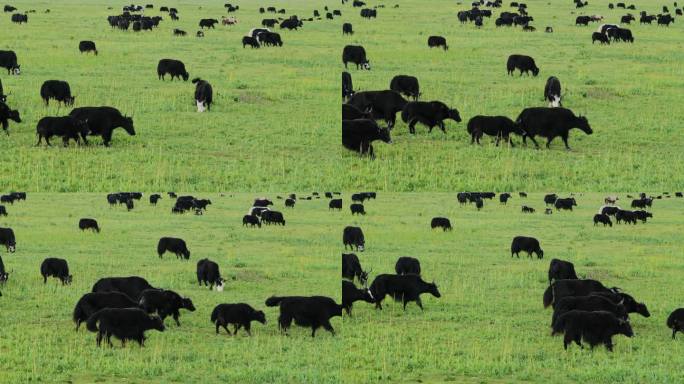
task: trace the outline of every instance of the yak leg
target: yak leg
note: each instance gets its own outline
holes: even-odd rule
[[[571,149],[568,144],[568,135],[565,135],[561,136],[561,137],[565,145],[566,149],[567,150],[571,150]]]

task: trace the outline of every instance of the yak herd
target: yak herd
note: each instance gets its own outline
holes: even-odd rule
[[[436,126],[446,133],[444,122],[449,119],[457,123],[462,121],[456,109],[441,100],[418,101],[422,95],[417,77],[400,73],[389,80],[389,89],[354,91],[351,73],[346,70],[342,72],[342,144],[346,149],[374,158],[373,141],[393,142],[391,138],[397,115],[400,111],[402,120],[407,126],[410,134],[416,134],[415,126],[419,123],[427,127],[429,132]],[[560,81],[556,76],[549,76],[544,91],[544,100],[548,101],[548,107],[533,107],[524,109],[515,120],[505,116],[489,116],[477,115],[469,119],[466,126],[471,142],[479,144],[483,135],[493,136],[497,147],[502,139],[513,147],[512,134],[520,136],[525,145],[528,138],[539,148],[535,137],[540,136],[547,139],[547,149],[555,138],[560,137],[563,141],[566,149],[570,149],[568,142],[570,129],[577,128],[590,136],[593,131],[586,117],[576,114],[570,109],[563,108]],[[459,11],[455,18],[463,24],[473,22],[478,28],[504,5],[501,0],[480,0],[472,3],[472,9]],[[514,8],[516,12],[500,11],[495,23],[496,27],[519,26],[525,31],[531,32],[537,29],[530,24],[534,21],[525,3],[511,2],[510,7]],[[592,42],[598,41],[603,44],[620,41],[632,43],[634,38],[630,30],[617,24],[602,23],[592,35]],[[342,58],[345,70],[351,65],[358,70],[371,70],[372,56],[362,45],[348,45],[343,47]],[[516,53],[509,55],[506,61],[506,71],[511,76],[517,71],[521,75],[526,74],[536,77],[541,71],[533,57]],[[658,25],[668,25],[674,21],[667,7],[663,7],[663,14],[651,15],[642,10],[640,21],[643,25],[657,20]],[[447,51],[449,46],[445,36],[429,35],[426,46]],[[576,25],[581,26],[602,22],[605,17],[598,15],[576,16]],[[342,34],[355,36],[352,23],[345,23]],[[636,18],[630,14],[621,17],[620,24],[628,24]],[[583,8],[587,3],[575,0],[576,8]],[[619,2],[617,8],[637,9]],[[546,32],[553,33],[553,26],[546,26]],[[376,121],[385,121],[386,127],[380,126]],[[675,13],[682,13],[675,2]],[[375,11],[373,18],[380,17]]]
[[[609,351],[613,350],[613,337],[617,335],[634,336],[630,321],[630,314],[637,314],[647,318],[651,316],[646,304],[639,302],[631,295],[616,287],[609,287],[594,279],[580,278],[571,262],[553,258],[548,269],[548,286],[543,294],[543,307],[553,307],[551,322],[551,335],[564,334],[563,345],[566,350],[573,342],[582,348],[586,342],[591,348],[603,344]],[[351,317],[354,302],[365,302],[374,305],[377,310],[382,309],[382,302],[387,295],[401,303],[405,311],[407,303],[414,302],[423,310],[423,306],[420,295],[427,292],[438,299],[441,295],[435,283],[424,282],[420,261],[414,257],[404,256],[397,258],[394,274],[379,274],[371,279],[371,272],[364,269],[356,253],[342,253],[342,306]],[[596,216],[604,216],[609,224],[612,216],[620,224],[619,215],[626,213],[645,212],[642,222],[654,215],[642,209],[651,209],[654,201],[672,197],[683,198],[682,191],[671,195],[667,192],[657,196],[647,196],[644,192],[636,196],[626,195],[630,201],[630,208],[640,208],[640,211],[623,210],[618,206],[618,196],[607,196],[594,219],[594,226],[598,223]],[[510,248],[511,256],[519,258],[521,252],[532,258],[533,253],[539,259],[543,259],[545,254],[538,239],[527,236],[514,236]],[[578,205],[575,196],[562,198],[555,194],[546,194],[543,199],[548,214],[558,211],[571,211]],[[493,192],[462,192],[457,194],[457,201],[462,207],[473,203],[478,211],[483,208],[485,200],[493,200],[498,195]],[[367,250],[362,229],[358,227],[345,227],[343,234],[345,251],[348,245],[360,252]],[[673,311],[665,323],[672,331],[672,339],[680,331],[684,331],[684,307]],[[444,217],[436,217],[431,220],[431,228],[452,231],[452,225],[449,219]],[[352,196],[352,201],[362,201],[375,198],[377,194],[360,193]],[[514,196],[510,193],[499,193],[499,204],[506,205]],[[534,212],[533,208],[523,204],[522,213]],[[527,193],[519,192],[520,201],[526,201]],[[356,282],[362,285],[357,287]]]
[[[88,145],[87,136],[102,136],[104,146],[110,146],[113,130],[122,126],[129,135],[135,135],[132,118],[125,115],[114,107],[104,106],[102,107],[85,107],[75,108],[68,116],[47,116],[39,119],[36,128],[37,146],[43,143],[50,147],[52,137],[61,138],[64,146],[68,146],[71,140],[84,145]],[[280,34],[270,29],[279,26],[280,30],[294,31],[303,27],[305,22],[311,22],[324,19],[318,10],[313,10],[313,17],[303,18],[293,15],[285,17],[286,10],[273,7],[258,7],[259,14],[275,13],[279,15],[263,19],[260,27],[251,28],[242,38],[242,47],[283,47],[283,41]],[[178,8],[162,6],[157,10],[153,4],[123,6],[121,13],[109,16],[105,19],[112,30],[153,33],[168,18],[172,23],[180,19],[180,12]],[[40,87],[40,96],[47,106],[51,100],[71,108],[75,103],[76,98],[69,83],[63,80],[47,80]],[[0,79],[0,123],[7,134],[10,122],[22,123],[19,110],[11,108],[11,95],[29,91],[25,89],[17,89],[5,94]],[[177,79],[185,81],[190,80],[190,74],[182,61],[171,58],[161,58],[157,65],[157,75],[160,80],[165,80],[169,75],[172,80]],[[191,81],[195,85],[194,100],[198,112],[210,111],[214,98],[214,91],[209,81],[196,77]],[[0,50],[0,67],[6,69],[8,75],[22,75],[22,68],[20,58],[24,52],[9,50]],[[198,23],[197,37],[203,37],[219,23],[224,26],[234,26],[240,22],[236,16],[223,16],[220,21],[215,18],[201,18]],[[29,25],[21,28],[31,28],[27,15],[36,11],[28,9],[21,14],[15,6],[5,5],[5,13],[12,13],[11,20],[16,23]],[[83,40],[78,43],[79,52],[98,56],[101,52],[94,41]],[[237,5],[228,3],[223,6],[228,13],[245,12]],[[325,19],[329,20],[342,15],[339,10],[328,10],[327,5]],[[177,37],[188,36],[187,32],[174,27],[172,35]],[[51,18],[50,10],[46,10],[40,18]]]

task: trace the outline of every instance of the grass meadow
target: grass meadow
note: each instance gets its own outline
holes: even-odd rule
[[[17,237],[17,253],[9,254],[2,248],[3,262],[11,274],[0,299],[0,368],[4,372],[0,382],[143,383],[161,382],[322,383],[339,383],[339,354],[343,340],[320,329],[313,340],[308,329],[293,326],[289,337],[281,335],[277,326],[278,309],[265,307],[264,300],[271,295],[325,295],[340,300],[339,265],[340,231],[332,218],[343,215],[328,213],[325,200],[304,201],[285,211],[286,227],[242,228],[241,221],[255,195],[194,194],[213,200],[204,216],[170,214],[172,201],[166,195],[156,208],[143,201],[130,213],[124,207],[110,208],[103,194],[29,194],[27,200],[8,207],[9,216],[0,218],[0,226],[13,228]],[[182,311],[180,328],[169,317],[166,332],[149,332],[145,348],[129,342],[124,349],[116,339],[113,347],[96,348],[95,335],[83,327],[76,333],[71,318],[74,305],[101,276],[144,276],[153,286],[174,290],[192,299],[197,311]],[[209,318],[215,304],[245,302],[266,312],[267,324],[253,323],[252,338],[240,332],[236,338],[223,333],[217,336]],[[197,260],[206,257],[217,262],[227,283],[223,292],[198,287],[195,273]],[[64,286],[51,277],[44,286],[40,272],[40,263],[47,256],[67,259],[74,278],[72,286]],[[163,236],[173,236],[185,239],[192,254],[189,261],[181,261],[168,252],[161,261],[156,254],[157,240]],[[82,217],[97,218],[102,230],[100,234],[79,231],[78,220]],[[333,326],[341,333],[341,318],[332,319]],[[281,199],[275,205],[282,208]]]
[[[337,63],[341,21],[312,21],[297,31],[279,30],[285,45],[279,48],[242,49],[241,39],[250,29],[261,26],[261,20],[284,15],[258,14],[259,4],[251,2],[235,3],[242,8],[232,15],[239,19],[239,25],[206,30],[203,39],[194,37],[200,19],[227,16],[223,1],[190,1],[152,2],[156,9],[145,14],[155,16],[161,4],[178,8],[180,21],[171,21],[166,12],[158,30],[137,33],[110,29],[106,16],[119,14],[126,1],[18,0],[11,3],[22,11],[35,9],[24,26],[10,23],[10,13],[0,16],[0,49],[16,51],[22,71],[21,76],[10,76],[0,70],[0,76],[11,107],[20,111],[24,123],[11,125],[9,137],[2,137],[2,174],[11,175],[12,188],[33,191],[81,191],[86,192],[133,189],[224,190],[270,190],[272,184],[294,190],[296,185],[308,188],[333,174],[331,165],[339,159],[325,155],[339,144],[339,111],[334,106],[339,87],[339,75],[333,76],[330,71]],[[87,147],[36,147],[36,123],[44,116],[67,115],[71,109],[52,105],[45,107],[39,95],[41,83],[51,79],[68,81],[76,98],[75,107],[110,105],[133,117],[137,136],[130,137],[121,129],[115,130],[112,148],[102,148],[101,138],[94,138],[95,145]],[[194,83],[157,80],[156,65],[162,57],[184,61],[191,78],[200,77],[210,82],[215,90],[212,112],[199,114],[194,104]],[[300,17],[311,17],[314,8],[322,11],[326,1],[293,0],[273,3]],[[99,56],[80,54],[77,47],[80,40],[92,40],[97,44]],[[188,31],[188,37],[173,37],[174,27]]]
[[[394,263],[399,256],[412,256],[420,259],[423,280],[436,282],[442,295],[439,299],[423,294],[424,312],[411,302],[403,312],[401,304],[385,300],[382,312],[363,302],[355,303],[353,317],[343,317],[343,330],[346,349],[342,376],[349,382],[362,382],[555,383],[673,383],[681,381],[680,358],[684,350],[681,338],[673,342],[665,321],[670,312],[683,305],[684,290],[679,283],[684,269],[682,236],[684,200],[672,198],[654,201],[652,222],[633,226],[593,227],[592,218],[604,199],[602,194],[577,195],[578,206],[575,211],[543,215],[543,194],[531,194],[528,199],[512,198],[506,207],[487,200],[482,211],[477,212],[474,206],[459,207],[453,194],[383,194],[365,204],[367,216],[352,220],[365,230],[367,251],[357,254],[364,268],[371,271],[371,278],[382,273],[394,273]],[[652,317],[630,316],[635,337],[615,336],[615,352],[609,353],[603,348],[581,350],[575,346],[564,352],[562,337],[550,337],[551,310],[542,308],[542,295],[548,284],[547,275],[549,262],[553,257],[574,262],[578,276],[600,280],[608,286],[620,287],[648,306]],[[545,252],[544,259],[510,258],[510,242],[516,234],[538,237]],[[451,233],[430,229],[430,219],[436,216],[450,217],[454,229]],[[538,214],[524,215],[520,211],[521,204],[536,207]],[[622,204],[629,203],[622,193]]]
[[[636,3],[637,11],[608,10],[608,0],[590,1],[588,6],[578,10],[572,1],[552,2],[537,0],[525,1],[537,32],[527,33],[518,28],[495,28],[494,21],[501,11],[515,11],[506,0],[502,9],[491,9],[494,15],[478,30],[473,24],[461,25],[456,16],[458,11],[471,9],[468,1],[427,0],[415,1],[368,2],[371,6],[382,3],[387,7],[378,9],[377,20],[361,19],[358,8],[344,7],[343,19],[354,24],[355,35],[342,38],[339,49],[348,44],[364,45],[372,68],[369,72],[349,68],[356,90],[388,89],[392,77],[401,73],[419,78],[423,101],[440,100],[460,111],[463,122],[447,121],[447,135],[436,129],[430,134],[420,125],[415,136],[409,134],[407,125],[399,120],[392,133],[394,144],[376,143],[376,161],[369,161],[343,149],[342,160],[336,166],[340,174],[349,175],[349,183],[357,188],[373,188],[391,191],[442,191],[482,189],[556,189],[594,191],[631,190],[640,186],[659,190],[673,188],[672,177],[682,174],[684,143],[683,126],[677,104],[684,82],[682,23],[675,23],[668,28],[636,23],[629,26],[635,38],[635,44],[591,45],[591,34],[599,26],[577,27],[573,24],[577,15],[604,15],[606,23],[616,23],[628,12],[658,14],[665,2],[648,0]],[[546,80],[551,74],[559,78],[563,88],[563,104],[578,114],[586,115],[594,131],[591,137],[576,129],[570,135],[571,152],[566,152],[559,138],[550,149],[494,147],[493,140],[485,139],[481,147],[471,145],[466,129],[467,120],[476,115],[504,115],[514,119],[525,107],[544,106],[543,91]],[[513,53],[533,56],[540,70],[539,77],[507,76],[506,58]],[[450,50],[428,49],[427,40],[429,35],[441,35],[447,39]],[[545,26],[553,26],[552,34],[543,33]],[[336,67],[345,70],[339,59]]]

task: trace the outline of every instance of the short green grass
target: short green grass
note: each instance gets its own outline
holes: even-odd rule
[[[375,145],[377,160],[369,161],[341,148],[342,159],[336,167],[350,175],[347,183],[355,188],[374,188],[392,191],[450,191],[454,189],[521,189],[543,190],[547,188],[593,191],[631,190],[640,186],[658,189],[672,188],[672,176],[681,174],[684,142],[677,104],[684,81],[681,24],[664,27],[634,24],[630,26],[636,39],[634,44],[591,45],[591,34],[599,26],[575,27],[576,15],[604,15],[605,22],[616,23],[627,11],[622,9],[608,10],[608,0],[590,1],[587,7],[577,10],[572,1],[552,2],[537,0],[525,1],[537,32],[526,33],[517,28],[495,28],[494,21],[500,11],[515,11],[506,0],[479,31],[473,24],[461,25],[456,16],[457,11],[470,9],[470,2],[430,1],[368,2],[372,5],[382,3],[387,6],[378,10],[378,18],[370,21],[360,18],[358,8],[342,10],[345,20],[354,23],[355,35],[341,39],[340,49],[347,44],[364,45],[372,67],[369,72],[350,68],[356,90],[388,89],[391,77],[401,74],[416,76],[420,82],[423,101],[440,100],[460,111],[463,123],[447,122],[447,135],[436,129],[430,134],[420,125],[415,136],[409,134],[407,126],[400,119],[392,133],[395,144],[389,145],[379,142]],[[566,152],[560,139],[548,150],[535,151],[532,147],[496,147],[489,138],[480,147],[471,145],[466,129],[467,120],[476,115],[506,115],[514,120],[525,107],[544,106],[543,91],[546,79],[553,74],[562,82],[564,106],[588,117],[595,134],[590,136],[573,129],[570,139],[571,152]],[[541,70],[539,77],[506,75],[506,57],[515,53],[533,56]],[[429,49],[426,41],[431,34],[446,37],[450,50]],[[663,2],[649,0],[637,3],[636,17],[641,10],[660,14]],[[553,26],[554,34],[543,33],[545,26]],[[345,69],[339,60],[336,68]]]
[[[239,18],[239,24],[230,27],[218,25],[215,30],[205,30],[205,38],[194,37],[200,19],[228,16],[221,1],[186,1],[154,2],[156,9],[146,14],[157,15],[160,4],[179,8],[180,21],[172,22],[166,13],[158,29],[151,32],[125,32],[111,29],[106,19],[108,15],[120,14],[125,1],[38,1],[18,0],[11,3],[21,11],[35,9],[24,26],[10,23],[10,13],[0,16],[0,49],[11,49],[17,53],[22,72],[21,76],[0,75],[10,106],[20,111],[24,123],[11,125],[9,138],[2,136],[3,160],[0,172],[12,176],[13,188],[37,191],[103,191],[120,189],[257,190],[267,190],[274,184],[293,190],[309,188],[330,174],[328,168],[320,166],[338,161],[325,154],[340,142],[339,115],[334,107],[340,80],[329,72],[337,63],[340,21],[312,21],[297,31],[279,30],[285,45],[279,48],[243,49],[240,39],[252,28],[261,26],[261,20],[284,15],[258,14],[258,3],[242,2],[240,11],[229,14]],[[112,148],[103,148],[98,137],[90,147],[52,148],[36,147],[35,126],[41,117],[68,114],[71,108],[45,107],[39,95],[41,83],[49,79],[67,80],[76,98],[76,107],[110,105],[133,117],[137,135],[131,138],[121,129],[115,130]],[[194,85],[190,82],[157,80],[156,64],[162,57],[183,60],[191,78],[200,77],[213,84],[215,102],[210,113],[197,113],[194,103]],[[313,4],[305,0],[294,0],[276,5],[301,18],[310,18],[314,9],[323,11],[324,1]],[[80,40],[94,40],[99,50],[99,56],[80,54],[77,47]],[[185,38],[171,36],[175,27],[189,32]]]
[[[371,274],[392,273],[398,256],[414,256],[421,261],[423,279],[437,282],[442,297],[438,299],[426,294],[422,296],[424,312],[412,303],[403,311],[400,304],[386,301],[382,312],[365,303],[356,303],[352,317],[343,318],[343,333],[347,352],[343,361],[343,376],[350,382],[512,382],[672,383],[681,381],[680,358],[684,348],[681,340],[673,341],[664,321],[672,310],[683,306],[680,278],[684,270],[681,215],[684,211],[684,200],[675,198],[656,201],[652,210],[654,217],[650,223],[633,226],[593,227],[592,217],[603,202],[603,194],[577,195],[578,207],[573,211],[543,215],[543,194],[532,194],[526,200],[516,196],[504,207],[497,201],[487,201],[482,211],[477,212],[474,206],[459,207],[453,194],[383,194],[365,204],[368,215],[351,220],[363,228],[366,236],[366,251],[358,254],[362,264]],[[542,308],[542,294],[548,285],[547,276],[549,261],[554,258],[572,261],[581,277],[597,279],[610,286],[620,287],[648,306],[652,317],[631,316],[635,338],[615,337],[616,348],[612,354],[601,348],[592,351],[572,347],[565,353],[561,337],[550,337],[551,310]],[[538,237],[545,252],[545,259],[510,258],[510,241],[516,234]],[[452,232],[432,231],[429,226],[433,216],[449,217],[454,228]],[[519,211],[522,204],[537,208],[538,214],[524,215]],[[620,205],[630,204],[623,193]]]
[[[130,213],[123,207],[110,208],[103,194],[29,194],[27,201],[8,206],[9,216],[0,220],[0,226],[13,228],[17,237],[17,253],[9,254],[2,248],[2,258],[11,275],[0,296],[0,341],[2,382],[71,382],[78,383],[111,382],[145,383],[158,382],[238,382],[242,383],[287,382],[339,382],[339,353],[343,340],[320,329],[315,339],[310,338],[310,330],[293,326],[289,337],[281,335],[277,327],[278,309],[265,307],[264,300],[271,295],[324,295],[340,300],[339,276],[339,225],[333,225],[330,216],[342,219],[343,215],[328,213],[326,200],[300,201],[294,209],[282,209],[282,200],[276,200],[276,208],[284,211],[287,225],[283,227],[242,228],[241,220],[257,194],[224,195],[195,193],[213,201],[205,215],[171,215],[171,200],[166,195],[156,208],[143,201]],[[71,318],[75,303],[100,277],[141,275],[156,287],[172,289],[192,299],[197,309],[193,312],[183,311],[179,328],[168,318],[166,332],[151,331],[145,347],[140,349],[135,342],[123,348],[115,340],[113,349],[96,347],[94,335],[83,328],[76,333]],[[267,324],[253,323],[252,338],[241,332],[234,338],[223,333],[217,336],[208,316],[216,304],[245,302],[266,312]],[[217,262],[228,281],[222,293],[198,287],[195,272],[197,260],[207,257]],[[40,263],[47,256],[67,259],[74,278],[73,285],[63,286],[52,277],[44,286],[40,272]],[[157,239],[163,236],[175,236],[185,239],[192,254],[190,261],[181,261],[167,253],[161,261],[156,254]],[[77,228],[80,217],[96,217],[103,231],[99,234],[83,233]],[[332,319],[333,326],[341,332],[341,318]]]

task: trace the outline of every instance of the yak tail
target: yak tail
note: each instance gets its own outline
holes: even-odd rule
[[[97,323],[99,319],[100,315],[102,311],[98,311],[89,317],[86,322],[86,326],[89,332],[97,332],[98,330]]]
[[[211,314],[211,321],[212,323],[216,323],[218,316],[220,311],[219,310],[219,306],[215,307]]]
[[[192,81],[193,84],[195,84],[201,81],[201,78],[197,77],[199,78],[194,78]]]
[[[273,307],[278,306],[283,299],[285,299],[285,297],[280,297],[272,296],[265,300],[265,302],[266,306]]]
[[[567,317],[565,314],[564,314],[556,318],[554,322],[553,320],[552,329],[552,336],[557,335],[555,334],[563,333],[565,328],[565,321]]]
[[[84,319],[85,313],[85,312],[82,307],[82,303],[78,302],[76,306],[73,313],[73,321],[78,325]]]
[[[549,286],[545,291],[543,297],[543,302],[544,308],[546,308],[550,306],[553,302],[553,285],[549,285]]]

